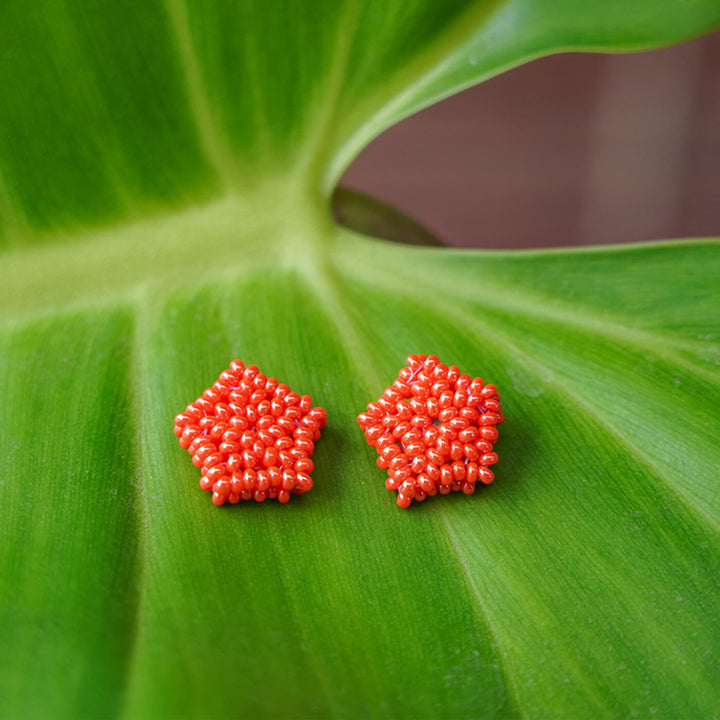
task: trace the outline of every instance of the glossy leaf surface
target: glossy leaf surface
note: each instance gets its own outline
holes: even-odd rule
[[[0,236],[7,247],[0,259],[1,434],[0,615],[0,715],[16,717],[521,717],[713,716],[720,700],[720,504],[717,489],[720,419],[720,242],[700,241],[578,252],[472,253],[386,244],[334,226],[327,199],[343,167],[373,133],[434,99],[533,56],[566,48],[622,49],[662,44],[693,36],[720,23],[716,2],[622,2],[370,3],[61,3],[46,1],[4,9],[0,32]],[[431,353],[499,386],[508,418],[501,431],[496,483],[469,497],[433,498],[404,512],[397,507],[354,419],[389,384],[410,352]],[[235,356],[252,363],[328,409],[328,425],[315,451],[315,490],[282,507],[272,502],[216,508],[197,486],[198,473],[172,433],[172,417],[207,387]]]

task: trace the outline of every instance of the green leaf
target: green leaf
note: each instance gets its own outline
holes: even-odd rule
[[[720,24],[716,0],[612,2],[290,3],[147,1],[106,3],[45,1],[5,8],[0,30],[0,289],[2,522],[0,534],[0,717],[713,717],[720,701],[720,501],[717,489],[720,419],[720,241],[707,240],[567,252],[466,252],[396,245],[339,227],[331,220],[330,197],[344,167],[365,142],[387,125],[441,96],[540,54],[567,49],[633,49],[680,41]],[[435,497],[406,511],[398,509],[354,419],[389,384],[410,352],[432,353],[499,386],[507,419],[501,430],[496,483],[470,496]],[[271,502],[216,508],[197,486],[199,473],[172,433],[172,418],[209,385],[234,356],[256,365],[328,409],[328,424],[315,452],[314,490],[284,506]],[[367,200],[336,195],[353,227],[399,239],[430,239],[411,224]]]

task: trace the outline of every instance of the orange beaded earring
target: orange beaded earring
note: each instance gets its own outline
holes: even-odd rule
[[[456,491],[473,494],[476,481],[489,485],[495,476],[488,466],[499,460],[492,448],[498,437],[497,425],[503,422],[499,396],[495,385],[484,385],[481,379],[462,374],[457,367],[443,365],[436,356],[410,355],[395,381],[376,402],[369,403],[366,411],[357,417],[368,443],[378,452],[377,466],[388,471],[387,488],[398,492],[397,505],[407,509],[413,500],[422,501],[428,496]]]
[[[302,494],[314,487],[310,474],[314,467],[311,458],[321,430],[326,425],[326,411],[321,407],[312,407],[312,399],[307,395],[300,396],[273,378],[268,378],[252,365],[245,367],[241,360],[233,360],[227,370],[222,372],[217,381],[175,418],[175,433],[181,446],[190,452],[193,464],[201,470],[200,488],[212,492],[212,503],[219,505],[253,499],[258,502],[276,498],[282,503],[288,502],[291,493]]]

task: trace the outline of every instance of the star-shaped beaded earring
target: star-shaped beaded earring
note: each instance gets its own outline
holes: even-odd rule
[[[312,479],[314,443],[320,438],[320,432],[326,423],[326,411],[320,407],[313,407],[310,396],[297,394],[274,378],[268,378],[252,365],[246,366],[239,360],[233,360],[217,381],[175,418],[175,432],[181,446],[190,452],[193,464],[201,470],[200,488],[212,492],[212,503],[219,505],[253,499],[258,502],[276,498],[282,503],[288,502],[291,494],[303,494],[313,487]]]
[[[407,509],[413,500],[422,501],[428,496],[454,491],[472,495],[477,481],[489,485],[495,476],[488,466],[499,460],[492,448],[498,437],[497,425],[503,422],[499,396],[495,386],[461,373],[457,367],[442,364],[436,356],[410,355],[397,378],[376,402],[369,403],[366,411],[358,416],[358,422],[369,444],[378,451],[377,465],[389,472],[385,485],[389,490],[398,491],[397,505]]]

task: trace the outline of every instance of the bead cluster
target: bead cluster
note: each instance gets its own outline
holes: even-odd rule
[[[286,504],[291,493],[302,494],[314,487],[310,475],[314,466],[311,458],[321,430],[326,425],[326,411],[319,407],[312,408],[312,399],[307,395],[300,396],[273,378],[268,378],[252,365],[246,366],[239,360],[233,360],[217,381],[175,418],[175,433],[181,446],[190,452],[193,464],[201,470],[200,488],[212,492],[212,502],[216,505],[254,499],[259,503],[270,497]]]
[[[376,402],[371,402],[357,418],[369,445],[378,449],[377,466],[388,471],[386,486],[389,490],[398,491],[397,504],[403,508],[409,507],[413,499],[422,502],[426,497],[453,491],[473,494],[477,480],[486,485],[493,481],[495,475],[488,467],[499,460],[492,448],[498,437],[497,425],[503,422],[499,396],[495,386],[461,373],[457,367],[442,364],[436,356],[410,355],[395,381]]]

